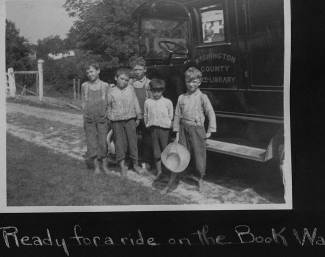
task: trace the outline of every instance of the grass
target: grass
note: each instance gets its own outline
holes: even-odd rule
[[[61,102],[57,103],[55,103],[49,102],[45,97],[42,102],[38,100],[38,97],[34,96],[18,96],[14,98],[9,98],[9,96],[6,100],[6,102],[13,103],[23,104],[31,106],[43,108],[48,109],[63,111],[71,113],[80,114],[81,114],[81,111],[75,109],[68,106],[67,103],[71,103],[78,107],[79,107],[80,104],[76,104],[71,101],[67,101],[59,100]]]
[[[158,191],[144,187],[136,183],[120,177],[112,176],[103,174],[95,175],[85,167],[84,163],[70,158],[61,154],[57,154],[46,148],[37,146],[7,134],[7,198],[8,206],[72,206],[95,205],[148,205],[171,204],[182,204],[180,200],[171,196],[163,196]]]
[[[46,84],[44,87],[44,94],[43,101],[39,101],[38,96],[28,95],[22,96],[18,94],[16,97],[12,98],[13,97],[9,97],[5,100],[8,102],[18,103],[25,104],[32,106],[50,109],[54,109],[74,113],[81,113],[81,111],[67,105],[69,104],[73,105],[81,109],[81,100],[79,99],[74,100],[73,97],[72,87],[63,88],[65,87],[58,88],[58,87],[54,85]]]

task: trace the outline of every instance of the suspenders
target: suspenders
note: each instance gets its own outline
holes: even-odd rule
[[[101,90],[100,88],[101,92],[102,100],[105,100],[106,92],[106,87],[103,85],[107,84],[103,82],[101,81],[100,80],[101,86]],[[85,101],[89,101],[88,100],[89,84],[87,82],[85,85]]]

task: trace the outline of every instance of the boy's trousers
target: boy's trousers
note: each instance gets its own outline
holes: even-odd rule
[[[204,127],[191,125],[181,122],[179,130],[179,143],[185,146],[189,151],[191,155],[191,162],[195,161],[194,162],[195,167],[196,171],[200,174],[201,178],[205,176],[206,170],[206,143],[205,139],[206,135],[205,129]]]
[[[107,146],[106,139],[108,131],[108,120],[106,119],[102,119],[97,121],[84,119],[84,128],[86,136],[87,149],[86,158],[89,159],[96,158],[101,159],[106,157],[107,153]]]
[[[138,127],[137,128],[137,134],[140,134],[141,136],[139,142],[138,140],[139,155],[140,161],[149,163],[151,162],[153,157],[152,152],[153,152],[152,145],[152,141],[150,129],[146,128],[145,124],[143,119],[141,119]]]
[[[158,127],[157,126],[154,126],[150,127],[152,142],[153,154],[155,162],[159,161],[161,159],[161,155],[162,151],[166,148],[167,144],[168,144],[169,136],[170,129]]]
[[[129,153],[129,157],[133,160],[133,164],[137,164],[138,160],[137,136],[136,131],[136,124],[135,119],[128,119],[130,120],[112,121],[112,127],[115,141],[116,157],[116,161],[120,161],[125,159],[127,151]]]

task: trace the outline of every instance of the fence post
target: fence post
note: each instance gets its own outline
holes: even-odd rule
[[[76,95],[77,101],[79,98],[79,90],[78,83],[78,79],[76,79]]]
[[[42,101],[43,99],[43,66],[44,60],[40,59],[38,61],[38,73],[39,85],[38,89],[39,87],[39,100]]]
[[[76,99],[76,82],[74,77],[73,82],[73,95],[75,101]]]
[[[79,97],[78,97],[80,101],[81,97],[81,90],[80,79],[76,80],[78,81],[78,85]]]
[[[11,97],[15,97],[16,93],[15,77],[14,73],[14,69],[12,68],[8,68],[8,76],[9,92],[9,96]]]

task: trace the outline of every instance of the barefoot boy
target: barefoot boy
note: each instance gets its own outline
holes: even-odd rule
[[[86,163],[89,169],[94,166],[96,174],[100,173],[100,165],[103,161],[103,168],[105,172],[109,171],[107,167],[107,149],[106,138],[108,131],[108,121],[106,117],[107,99],[106,97],[109,85],[99,79],[100,70],[98,64],[89,64],[86,71],[88,79],[88,81],[82,84],[82,104],[84,123],[84,128],[86,136],[87,149],[86,158]]]
[[[108,103],[107,114],[112,126],[115,142],[116,160],[120,165],[122,176],[127,176],[127,168],[125,164],[126,153],[128,152],[133,164],[133,167],[136,172],[141,173],[142,171],[138,164],[138,156],[137,139],[136,128],[139,123],[139,121],[142,117],[138,101],[132,86],[128,85],[129,81],[129,76],[130,70],[125,68],[119,68],[116,73],[115,79],[116,81],[116,87],[113,87],[109,90],[107,102]]]
[[[175,115],[173,125],[173,129],[176,133],[176,141],[185,146],[189,151],[191,155],[191,159],[194,163],[195,170],[199,175],[198,186],[199,190],[201,189],[202,179],[204,177],[206,170],[206,139],[210,137],[212,132],[216,132],[216,117],[212,106],[206,94],[202,93],[198,88],[201,84],[202,79],[202,75],[201,71],[194,67],[190,67],[185,72],[185,80],[187,91],[186,93],[179,96],[175,111]],[[176,174],[172,173],[171,177],[166,189],[163,191],[168,192],[171,187],[175,182]],[[205,116],[207,116],[209,121],[208,129],[206,133],[204,126]]]
[[[146,63],[144,57],[137,57],[133,58],[130,58],[130,65],[132,69],[133,77],[129,83],[133,87],[138,100],[142,116],[143,118],[144,109],[144,105],[145,101],[151,97],[150,86],[149,87],[150,80],[146,75]],[[152,159],[152,153],[151,144],[150,131],[146,127],[142,118],[137,129],[139,134],[141,135],[141,140],[139,140],[139,148],[141,158],[142,166],[147,169],[151,166],[149,164]]]
[[[165,89],[165,81],[158,79],[152,79],[149,84],[152,95],[152,98],[146,99],[144,106],[144,122],[147,128],[150,128],[152,144],[154,159],[157,171],[156,179],[158,179],[162,172],[161,163],[161,154],[167,145],[168,144],[169,134],[172,125],[173,113],[173,106],[171,101],[162,95]]]

